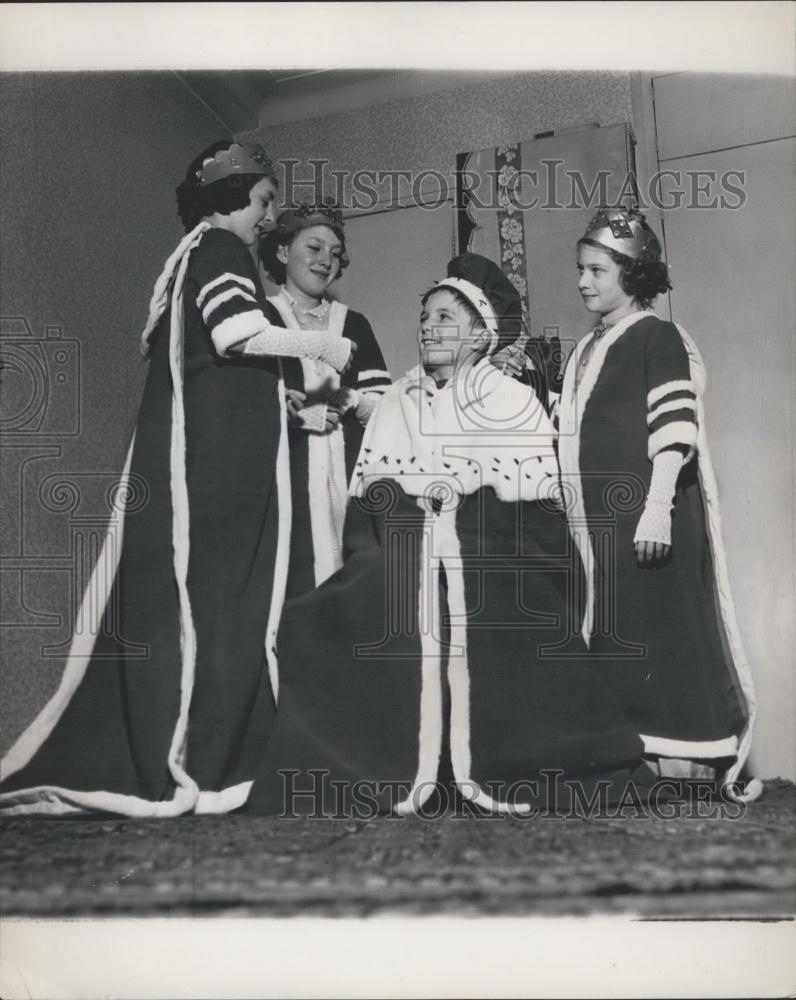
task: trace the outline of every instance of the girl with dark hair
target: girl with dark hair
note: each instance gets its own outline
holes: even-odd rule
[[[261,147],[242,141],[216,143],[197,157],[177,191],[179,213],[188,233],[168,260],[155,286],[142,343],[150,366],[123,477],[120,504],[81,608],[82,620],[98,607],[103,622],[75,636],[60,688],[3,760],[3,806],[10,811],[57,815],[97,810],[136,816],[172,816],[189,812],[226,812],[243,804],[271,727],[278,676],[275,643],[287,571],[290,512],[285,403],[279,356],[312,357],[344,371],[351,352],[351,341],[279,326],[262,290],[250,250],[272,216],[277,185],[272,164]]]
[[[385,391],[368,424],[350,488],[351,499],[345,525],[346,561],[341,570],[316,590],[286,603],[279,645],[289,667],[281,681],[279,714],[246,810],[257,812],[371,815],[376,811],[425,813],[440,782],[451,776],[463,797],[486,811],[528,813],[535,808],[570,808],[578,794],[604,805],[621,797],[630,779],[641,796],[652,775],[641,763],[642,743],[613,697],[590,668],[585,646],[568,613],[570,591],[578,587],[580,564],[559,505],[553,428],[533,389],[502,373],[490,360],[496,349],[516,338],[520,297],[497,264],[469,252],[449,262],[448,275],[424,296],[419,331],[421,363]]]
[[[646,750],[664,776],[721,776],[732,795],[754,798],[760,789],[755,781],[742,793],[736,783],[749,750],[756,700],[733,608],[722,541],[718,498],[706,440],[703,400],[705,366],[693,341],[681,326],[659,319],[649,308],[654,298],[671,287],[659,242],[640,212],[602,209],[593,219],[578,244],[579,289],[586,309],[600,322],[579,344],[568,361],[560,403],[559,456],[564,487],[571,492],[569,523],[585,564],[588,584],[583,630],[601,673],[644,738]]]
[[[286,596],[292,597],[315,588],[341,567],[343,526],[347,499],[347,487],[362,440],[363,430],[378,399],[391,380],[384,359],[367,318],[327,296],[327,291],[348,264],[342,214],[332,206],[304,204],[281,213],[276,227],[261,242],[261,258],[267,274],[281,286],[278,293],[269,299],[285,326],[317,331],[332,342],[348,337],[357,347],[351,367],[341,376],[324,361],[310,358],[292,359],[283,363],[288,406],[292,505],[291,553]]]

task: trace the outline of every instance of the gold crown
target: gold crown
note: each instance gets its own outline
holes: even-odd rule
[[[608,248],[633,260],[641,259],[650,245],[654,246],[657,241],[655,235],[644,222],[644,216],[640,213],[619,209],[600,209],[587,226],[583,238]]]
[[[273,176],[274,170],[273,163],[262,149],[250,150],[237,143],[233,143],[227,150],[220,150],[211,158],[205,159],[200,169],[195,172],[200,186],[206,186],[229,176],[238,175],[252,175]]]
[[[329,201],[317,204],[304,203],[287,208],[280,214],[275,228],[281,235],[292,234],[304,228],[317,225],[324,225],[336,230],[343,237],[344,223],[342,211]]]

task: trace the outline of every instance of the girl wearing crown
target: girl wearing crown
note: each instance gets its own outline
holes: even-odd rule
[[[602,780],[604,801],[620,793],[631,775],[642,786],[649,773],[640,763],[642,743],[605,686],[589,668],[585,645],[568,618],[568,597],[579,581],[580,563],[560,509],[552,424],[532,388],[502,373],[489,359],[520,333],[520,295],[496,264],[476,254],[464,254],[449,263],[448,275],[423,297],[419,334],[422,363],[385,391],[368,423],[350,487],[351,499],[345,525],[346,562],[340,571],[314,591],[286,603],[280,635],[280,654],[290,666],[280,677],[279,709],[273,735],[245,810],[259,812],[369,815],[376,811],[423,812],[447,769],[464,797],[486,811],[523,811],[560,804],[572,791],[549,774],[578,781],[580,792],[591,795]]]
[[[721,773],[731,794],[749,750],[755,703],[750,675],[734,613],[721,537],[718,498],[706,440],[703,400],[705,367],[694,342],[680,326],[659,319],[650,308],[655,297],[671,287],[657,238],[638,211],[610,210],[598,212],[578,244],[579,289],[586,309],[599,323],[578,345],[567,364],[560,404],[559,457],[564,488],[571,490],[568,518],[586,568],[588,585],[583,628],[600,671],[643,736],[646,751],[665,775],[706,776]],[[754,782],[744,794],[753,798],[759,786]]]
[[[357,347],[351,366],[341,375],[323,360],[306,357],[282,362],[288,400],[292,511],[290,562],[287,584],[288,599],[315,588],[341,567],[343,527],[347,498],[347,487],[362,440],[363,430],[381,394],[391,381],[380,349],[367,318],[338,301],[330,301],[326,292],[348,264],[342,214],[332,206],[303,204],[282,213],[275,228],[261,242],[261,258],[267,274],[280,286],[279,293],[269,299],[285,326],[320,332],[333,343],[348,337]]]
[[[213,144],[193,162],[177,191],[178,210],[187,232],[156,282],[143,341],[150,368],[119,494],[139,498],[115,516],[82,605],[80,621],[99,608],[102,622],[75,635],[60,688],[3,760],[3,805],[9,811],[58,815],[96,810],[134,816],[172,816],[189,812],[223,812],[239,807],[246,797],[273,718],[276,677],[275,638],[284,595],[289,535],[289,477],[284,393],[278,357],[313,358],[344,371],[352,349],[349,339],[281,326],[264,297],[250,250],[272,214],[276,185],[272,163],[258,146],[243,137]]]

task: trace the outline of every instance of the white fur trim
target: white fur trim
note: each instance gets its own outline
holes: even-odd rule
[[[684,409],[688,409],[696,411],[696,399],[681,398],[679,399],[661,403],[648,413],[647,420],[648,427],[663,414],[669,412],[673,412]]]
[[[647,406],[651,409],[655,404],[666,396],[674,392],[688,391],[696,394],[696,388],[693,381],[689,379],[687,380],[673,380],[656,387],[648,392],[647,399]]]
[[[717,740],[709,741],[693,741],[651,736],[640,734],[644,745],[644,752],[661,756],[678,758],[703,759],[732,756],[737,753],[738,741],[736,737],[732,736]]]
[[[278,703],[279,680],[277,646],[277,634],[285,599],[289,565],[292,509],[285,388],[280,364],[280,375],[278,387],[280,403],[280,438],[276,466],[276,475],[278,506],[278,535],[271,600],[265,638],[265,649],[270,681],[274,699]]]
[[[73,635],[64,671],[58,688],[34,720],[17,739],[0,763],[3,780],[9,777],[26,766],[53,731],[83,678],[88,667],[97,636],[96,632],[76,631]],[[90,577],[81,605],[78,620],[92,623],[95,617],[88,610],[106,607],[116,575],[121,555],[124,530],[124,508],[116,518],[112,518],[99,557]],[[135,433],[129,445],[117,496],[125,496],[135,440]]]
[[[196,803],[194,811],[197,814],[223,814],[240,807],[246,802],[254,781],[247,781],[234,786],[230,786],[220,791],[200,791]]]
[[[345,464],[345,442],[342,422],[327,435],[310,437],[309,444],[310,479],[309,493],[315,567],[315,582],[318,587],[342,566],[342,540],[347,498],[347,480]],[[347,309],[342,303],[333,302],[329,313],[327,335],[342,339]],[[320,496],[319,483],[313,472],[313,459],[325,469],[323,497]],[[339,375],[329,366],[323,366],[328,370],[326,374],[327,384],[339,386]],[[320,374],[321,362],[308,362],[315,365],[315,370]],[[321,461],[320,451],[324,453]]]
[[[241,286],[253,296],[257,295],[254,283],[249,279],[237,273],[226,272],[215,278],[203,286],[198,295],[196,301],[197,308],[202,309],[205,301],[214,289],[225,283],[233,282]]]
[[[226,356],[232,346],[249,339],[260,333],[266,332],[271,326],[261,310],[258,308],[235,315],[224,320],[211,331],[211,337],[214,345],[219,355]]]
[[[440,628],[441,622],[439,595],[439,562],[432,554],[434,548],[431,539],[434,528],[432,516],[427,514],[422,538],[419,574],[418,612],[421,652],[421,686],[419,710],[420,720],[418,731],[418,768],[411,788],[406,798],[395,805],[394,810],[399,815],[417,812],[433,792],[438,773],[443,728],[442,707]]]
[[[559,404],[559,444],[558,455],[561,468],[562,485],[570,496],[568,515],[571,533],[583,562],[587,588],[586,603],[582,632],[585,642],[589,645],[594,619],[594,556],[592,543],[588,530],[580,471],[580,426],[581,418],[599,376],[609,348],[638,320],[655,314],[651,311],[640,311],[622,319],[604,334],[595,347],[580,384],[576,385],[577,368],[583,352],[594,335],[590,333],[579,342],[567,363]]]
[[[741,635],[732,595],[722,533],[722,523],[717,484],[708,445],[703,393],[698,394],[697,424],[698,430],[698,471],[707,517],[707,525],[721,616],[734,667],[747,708],[747,723],[740,739],[735,763],[727,772],[725,783],[732,795],[731,784],[737,781],[750,752],[757,712],[757,703],[752,674]],[[703,388],[706,382],[704,362],[695,342],[679,323],[677,327],[687,350],[695,384]],[[762,786],[754,779],[749,784],[744,794],[734,796],[749,802],[759,796]]]
[[[448,608],[451,622],[450,651],[448,662],[448,680],[451,697],[450,722],[450,750],[454,777],[463,797],[490,811],[522,814],[530,811],[530,805],[499,802],[486,793],[471,777],[472,764],[470,742],[471,721],[470,704],[470,686],[467,635],[467,611],[461,550],[456,532],[455,510],[439,514],[436,542],[438,549],[444,552],[443,563],[446,573]]]
[[[209,322],[209,318],[215,310],[228,301],[236,297],[239,297],[249,302],[257,304],[255,296],[237,287],[234,287],[218,294],[208,301],[202,312],[202,319],[207,325]]]
[[[381,378],[390,379],[390,375],[388,371],[375,369],[377,370],[363,370],[358,373],[358,382],[361,382],[376,378]]]
[[[183,768],[186,746],[188,717],[195,673],[196,651],[196,635],[187,583],[190,552],[190,515],[187,482],[185,416],[183,392],[184,323],[183,287],[189,259],[187,254],[181,263],[173,291],[169,359],[172,381],[172,430],[170,456],[170,466],[172,509],[172,540],[174,556],[174,571],[178,594],[180,614],[180,643],[182,658],[180,709],[168,756],[169,769],[179,786],[190,782],[198,796],[198,788]]]
[[[315,587],[319,586],[342,566],[342,543],[343,527],[348,496],[345,463],[345,441],[343,427],[340,423],[336,428],[324,434],[312,434],[308,439],[308,496],[314,559],[314,573]],[[305,392],[310,396],[321,388],[332,390],[340,387],[340,375],[334,368],[322,361],[308,358],[301,358]],[[348,307],[338,302],[331,302],[327,329],[322,335],[329,338],[342,339]],[[300,328],[287,295],[282,290],[268,300],[276,307],[288,328]]]
[[[378,403],[377,414],[369,420],[350,490],[360,496],[370,481],[382,477],[394,479],[407,494],[420,497],[436,485],[443,484],[446,491],[462,495],[490,485],[502,501],[553,499],[558,487],[558,469],[554,449],[554,432],[548,416],[531,389],[504,375],[486,359],[462,372],[444,388],[439,391],[418,367],[389,387]]]
[[[498,320],[494,315],[493,308],[484,291],[476,285],[465,279],[454,277],[449,277],[437,283],[434,290],[445,287],[456,290],[462,294],[470,303],[484,323],[490,335],[490,343],[486,354],[494,352],[498,342]]]
[[[455,511],[443,511],[438,516],[435,537],[435,551],[445,553],[443,562],[446,574],[448,609],[450,620],[450,630],[448,666],[447,674],[451,697],[450,720],[450,747],[453,773],[458,784],[470,781],[471,760],[470,739],[470,705],[469,668],[467,654],[466,603],[460,549],[455,527]]]
[[[86,792],[60,788],[56,786],[39,786],[3,794],[3,815],[38,815],[61,816],[96,811],[111,812],[136,818],[170,818],[189,812],[194,807],[197,797],[196,789],[186,786],[177,788],[171,800],[153,801],[130,795],[105,791]]]
[[[147,323],[141,337],[141,350],[145,356],[149,351],[149,340],[166,308],[169,301],[169,292],[172,279],[175,270],[185,255],[189,253],[200,241],[205,232],[212,227],[206,222],[200,222],[195,228],[184,237],[166,261],[162,270],[155,283],[150,303]]]
[[[648,441],[648,456],[651,461],[662,450],[673,445],[682,445],[687,447],[686,463],[692,458],[696,450],[697,445],[698,431],[695,422],[677,421],[666,424],[650,435]]]

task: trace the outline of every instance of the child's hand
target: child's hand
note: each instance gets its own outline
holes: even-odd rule
[[[344,367],[340,370],[340,374],[342,374],[349,370],[353,365],[358,346],[355,341],[350,341],[350,353],[347,361]]]
[[[358,405],[359,399],[359,394],[354,389],[346,387],[342,387],[332,392],[328,397],[327,402],[343,415]]]
[[[526,362],[524,349],[515,344],[511,344],[497,353],[490,356],[491,363],[505,374],[514,377],[519,377],[524,373]]]
[[[330,403],[327,403],[325,418],[325,432],[329,432],[335,429],[340,424],[342,417],[341,412],[334,406]]]
[[[660,565],[667,559],[671,551],[671,545],[667,545],[659,542],[645,541],[639,541],[634,544],[637,564],[641,567]]]
[[[671,553],[671,506],[667,503],[658,502],[648,499],[639,521],[634,539],[634,547],[637,564],[641,567],[660,565]]]
[[[286,407],[288,419],[292,421],[296,420],[299,412],[303,407],[306,400],[306,394],[294,389],[285,389],[286,399]]]

